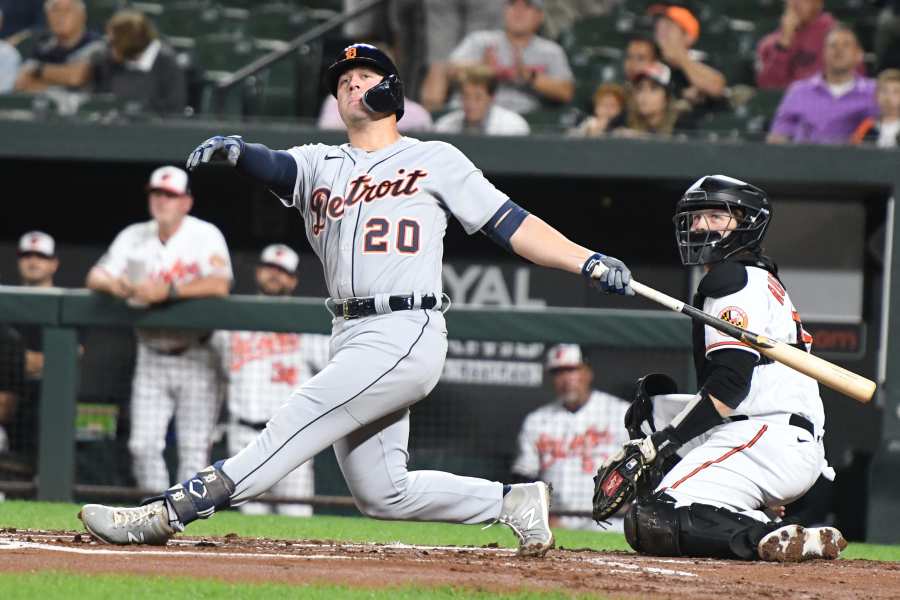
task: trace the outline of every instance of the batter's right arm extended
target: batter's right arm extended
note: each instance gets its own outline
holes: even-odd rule
[[[274,151],[261,144],[243,142],[241,136],[215,136],[202,143],[189,155],[186,164],[187,170],[192,170],[202,163],[225,163],[237,168],[262,183],[280,198],[289,200],[293,195],[297,174],[297,162],[287,151]]]

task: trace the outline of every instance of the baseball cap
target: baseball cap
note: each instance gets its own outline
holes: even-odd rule
[[[644,67],[636,73],[632,79],[632,83],[636,83],[644,78],[648,78],[668,90],[671,82],[671,69],[665,64],[661,62],[654,62]]]
[[[24,234],[20,239],[18,247],[18,255],[33,253],[39,254],[49,258],[55,257],[55,240],[49,235],[40,231],[31,231]]]
[[[147,191],[156,190],[161,190],[180,195],[189,194],[188,177],[187,173],[178,167],[170,166],[164,166],[157,169],[153,172],[147,185]]]
[[[649,15],[665,17],[673,21],[687,34],[691,45],[699,38],[700,30],[700,26],[699,22],[692,12],[685,7],[661,4],[656,4],[649,7],[647,11]]]
[[[580,346],[576,344],[559,344],[550,348],[547,354],[546,367],[549,371],[560,369],[577,367],[585,363]]]
[[[289,247],[283,244],[273,244],[266,247],[262,252],[260,259],[260,264],[275,266],[293,275],[296,273],[299,261],[297,253]]]

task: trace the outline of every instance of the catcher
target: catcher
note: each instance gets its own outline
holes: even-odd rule
[[[758,354],[756,350],[703,324],[695,323],[693,333],[694,360],[700,391],[694,395],[676,395],[674,381],[657,373],[639,380],[636,396],[625,418],[632,440],[604,464],[595,478],[593,517],[600,523],[632,499],[636,499],[625,518],[625,538],[636,552],[653,555],[727,558],[784,562],[821,558],[835,559],[848,544],[835,527],[806,528],[774,518],[779,508],[803,496],[821,474],[833,481],[834,471],[827,465],[823,444],[824,412],[816,381]],[[773,212],[765,191],[747,183],[720,175],[702,177],[689,188],[678,203],[673,221],[681,259],[684,266],[703,265],[704,271],[693,305],[728,321],[809,351],[812,342],[779,276],[776,264],[762,253],[761,245]]]

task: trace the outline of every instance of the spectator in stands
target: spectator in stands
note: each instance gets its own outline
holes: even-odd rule
[[[900,69],[886,69],[877,77],[877,89],[876,93],[879,110],[879,115],[878,119],[870,117],[865,119],[856,130],[851,138],[852,143],[872,143],[882,148],[896,148],[900,143]]]
[[[878,4],[882,5],[882,9],[878,16],[874,40],[874,51],[876,55],[876,63],[879,70],[890,68],[900,68],[900,0],[878,0]]]
[[[856,72],[863,59],[863,51],[853,30],[846,26],[839,24],[826,36],[823,72],[795,82],[789,86],[776,112],[767,140],[771,143],[846,143],[857,128],[867,117],[877,118],[878,108],[875,96],[875,83],[872,79],[861,76]]]
[[[424,0],[425,8],[425,41],[428,72],[422,86],[421,97],[423,104],[433,110],[439,110],[444,103],[447,83],[450,79],[450,66],[448,60],[454,48],[471,33],[478,31],[496,30],[503,26],[504,12],[504,2],[497,0],[486,2],[479,0]],[[432,98],[428,94],[438,94],[438,98]]]
[[[6,93],[13,90],[21,62],[21,57],[17,49],[13,45],[1,38],[0,39],[0,94]],[[3,12],[0,10],[0,26],[2,26],[3,20]]]
[[[431,110],[439,110],[444,104],[449,83],[457,78],[460,70],[474,64],[484,64],[493,70],[499,82],[496,103],[500,106],[521,114],[532,112],[541,106],[542,102],[569,103],[574,95],[574,80],[565,52],[558,44],[537,35],[543,20],[543,0],[508,0],[505,7],[505,30],[475,32],[467,36],[453,52],[450,58],[449,78],[429,80],[433,88],[423,90],[424,105]]]
[[[283,403],[286,396],[325,367],[329,360],[330,335],[249,331],[219,331],[214,336],[213,343],[222,358],[222,369],[227,382],[227,403],[230,422],[228,428],[228,448],[231,455],[235,455],[254,440]],[[286,297],[292,295],[298,284],[299,256],[285,244],[272,244],[262,251],[255,273],[258,295],[273,297]],[[297,468],[269,490],[268,494],[278,497],[307,498],[314,495],[314,465],[312,459]],[[292,516],[310,516],[313,508],[307,504],[266,504],[259,502],[249,502],[240,506],[241,513],[250,514],[264,514],[275,513]]]
[[[90,73],[85,75],[93,82],[93,92],[111,93],[124,102],[139,104],[146,110],[160,114],[182,114],[187,104],[187,78],[184,68],[180,65],[172,48],[162,42],[149,18],[141,12],[134,10],[122,10],[112,16],[106,26],[108,45],[107,51],[95,59]]]
[[[766,89],[783,89],[795,81],[807,78],[822,70],[823,62],[823,50],[827,34],[835,26],[835,20],[831,14],[823,10],[824,0],[786,0],[779,28],[767,35],[757,44],[756,79],[758,87]]]
[[[672,72],[666,64],[657,62],[639,71],[632,81],[632,99],[628,107],[626,126],[615,130],[614,135],[621,137],[643,137],[647,135],[670,136],[679,125],[679,120],[682,115],[672,91]]]
[[[722,73],[697,59],[691,48],[700,36],[700,23],[689,10],[680,6],[658,5],[650,8],[650,14],[655,15],[654,30],[654,38],[664,61],[672,71],[672,87],[675,97],[686,100],[696,108],[708,109],[710,104],[723,97],[726,87],[726,79]]]
[[[227,296],[233,279],[230,256],[224,236],[213,224],[188,215],[193,203],[186,171],[165,165],[153,171],[147,184],[148,207],[153,219],[131,225],[118,234],[109,249],[88,274],[86,288],[125,300],[130,306],[147,308],[190,298]],[[210,341],[212,333],[201,329],[140,329],[136,331],[138,343],[130,406],[131,428],[128,446],[132,456],[135,480],[141,489],[166,489],[171,483],[163,455],[169,423],[174,416],[178,451],[178,472],[173,475],[179,480],[210,462],[210,450],[220,402],[219,378]]]
[[[0,325],[0,453],[8,452],[14,444],[14,440],[10,440],[10,435],[5,428],[11,425],[15,417],[19,400],[23,393],[24,385],[24,352],[21,338],[15,330],[5,325]]]
[[[585,119],[576,127],[569,131],[569,135],[573,137],[599,137],[625,125],[626,92],[622,86],[612,83],[603,83],[597,89],[593,98],[593,114]]]
[[[637,75],[642,70],[652,64],[661,60],[659,50],[655,42],[652,38],[639,34],[631,37],[627,43],[625,54],[623,61],[623,72],[626,82],[631,82]]]
[[[463,70],[460,77],[462,109],[450,112],[439,119],[434,127],[436,131],[446,133],[460,133],[494,135],[527,135],[531,132],[527,121],[520,115],[497,105],[494,101],[497,89],[498,82],[492,70],[483,65],[476,65]]]
[[[16,89],[29,92],[39,92],[55,86],[78,89],[86,87],[88,82],[86,75],[89,71],[91,58],[103,49],[104,43],[100,35],[86,29],[87,13],[83,0],[48,0],[45,5],[45,10],[49,31],[37,38],[32,55],[21,67],[16,84]]]
[[[557,40],[562,32],[572,27],[578,20],[588,17],[595,17],[609,15],[617,6],[624,4],[624,0],[544,0],[544,6],[545,18],[543,26],[543,34],[550,39]]]
[[[36,31],[44,28],[46,24],[44,8],[45,0],[0,0],[0,12],[6,16],[0,26],[0,39],[11,40],[20,40]],[[17,42],[10,41],[15,45]]]
[[[590,512],[592,507],[593,477],[606,459],[617,452],[629,438],[623,420],[629,404],[619,398],[592,388],[594,372],[583,357],[580,346],[572,344],[561,344],[551,348],[547,355],[546,367],[551,377],[556,401],[536,409],[526,417],[518,437],[518,454],[511,468],[515,479],[531,481],[540,479],[553,485],[552,507],[557,510]],[[596,528],[590,517],[561,517],[555,525],[570,528]],[[623,519],[613,519],[613,526],[621,532]]]

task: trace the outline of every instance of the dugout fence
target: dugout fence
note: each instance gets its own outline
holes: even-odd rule
[[[148,328],[317,334],[330,334],[330,317],[321,298],[265,298],[249,296],[184,301],[148,310],[131,308],[119,300],[82,290],[35,291],[0,285],[0,321],[9,333],[38,329],[42,335],[43,376],[22,392],[18,410],[27,416],[6,424],[14,451],[0,455],[0,490],[8,496],[60,501],[83,500],[135,500],[159,489],[140,489],[134,477],[128,439],[134,423],[130,412],[135,356],[134,328]],[[651,371],[669,371],[686,389],[692,386],[688,320],[674,313],[652,310],[568,309],[484,309],[454,306],[447,314],[450,348],[443,378],[431,395],[411,409],[410,469],[436,469],[499,480],[507,479],[516,448],[518,430],[527,413],[553,399],[543,366],[546,349],[555,342],[580,343],[596,369],[596,387],[624,398],[637,377]],[[352,504],[330,447],[315,457],[315,489],[313,497],[291,495],[288,500],[309,502],[320,512],[346,512]],[[217,420],[210,460],[227,457],[228,411]],[[166,463],[172,480],[177,479],[179,430],[174,424],[167,429]],[[15,344],[6,343],[0,367],[10,373],[23,367],[15,361]],[[285,498],[269,496],[269,503]]]

